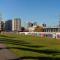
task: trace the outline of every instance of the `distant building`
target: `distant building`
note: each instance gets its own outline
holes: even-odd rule
[[[33,22],[28,22],[28,27],[30,27],[37,26],[37,22],[31,23]]]
[[[34,27],[29,27],[28,30],[30,32],[34,32],[36,26],[32,26]]]
[[[35,22],[34,21],[33,26],[37,26],[37,22]]]
[[[0,32],[1,30],[1,19],[0,21]]]
[[[4,22],[2,21],[0,21],[0,31],[3,31],[4,29]]]
[[[12,20],[12,31],[21,31],[21,19],[19,18],[14,18],[16,19]]]
[[[32,27],[33,25],[33,23],[29,22],[28,23],[28,27]]]
[[[7,20],[9,21],[5,21],[5,31],[12,31],[12,20]]]
[[[43,27],[44,30],[42,31],[47,32],[60,32],[60,27]]]
[[[45,22],[44,24],[42,24],[43,27],[47,27],[46,26]]]
[[[0,12],[0,32],[2,29],[2,16]]]
[[[5,27],[4,29],[4,21],[0,20],[0,31],[4,31]]]

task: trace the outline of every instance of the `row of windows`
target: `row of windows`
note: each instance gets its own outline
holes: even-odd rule
[[[56,28],[57,29],[53,29],[49,28],[51,29],[44,29],[44,32],[59,32],[60,30],[60,29]]]

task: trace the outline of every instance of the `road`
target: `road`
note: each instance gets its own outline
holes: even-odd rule
[[[15,60],[13,59],[18,60],[20,59],[16,59],[19,57],[15,57],[17,56],[8,49],[5,48],[7,47],[3,44],[0,44],[0,60]]]

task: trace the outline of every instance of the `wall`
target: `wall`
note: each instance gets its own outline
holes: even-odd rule
[[[59,38],[60,40],[60,33],[50,32],[19,32],[19,34],[22,34],[35,36],[44,37],[53,38],[57,38],[58,39]]]

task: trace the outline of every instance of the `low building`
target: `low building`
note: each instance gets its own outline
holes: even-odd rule
[[[46,32],[60,32],[60,27],[43,27],[43,31]]]
[[[30,27],[28,28],[29,32],[34,32],[36,26],[32,26],[34,27]]]

